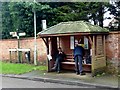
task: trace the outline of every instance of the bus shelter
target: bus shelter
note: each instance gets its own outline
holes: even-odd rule
[[[48,71],[51,71],[51,69],[54,65],[55,61],[54,59],[54,55],[56,52],[58,47],[61,47],[65,54],[66,54],[66,58],[62,63],[61,65],[62,69],[70,70],[74,70],[75,66],[75,63],[73,57],[73,52],[75,41],[75,40],[80,41],[80,39],[85,50],[85,55],[83,59],[83,70],[87,72],[91,72],[93,74],[91,75],[96,75],[96,73],[102,72],[105,70],[106,66],[106,57],[105,44],[105,40],[106,36],[109,32],[110,31],[105,28],[103,28],[99,26],[90,24],[89,22],[83,21],[71,21],[67,22],[62,22],[38,33],[38,37],[39,35],[41,39],[42,38],[46,45],[47,49],[47,54],[52,57],[50,61],[48,58]]]

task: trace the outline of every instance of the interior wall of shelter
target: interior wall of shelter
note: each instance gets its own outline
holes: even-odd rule
[[[61,36],[63,37],[59,37],[58,41],[57,39],[58,43],[57,41],[58,45],[58,48],[60,46],[65,53],[68,54],[73,54],[73,49],[70,49],[70,36]],[[79,35],[75,35],[74,38],[74,40],[78,40],[79,41],[82,37],[82,41],[81,41],[83,45],[84,43],[84,36]],[[91,47],[91,45],[88,40],[88,47],[90,50]]]
[[[70,48],[70,36],[63,36],[58,38],[61,38],[59,39],[60,43],[60,47],[61,47],[65,54],[73,54],[73,50],[71,49]]]

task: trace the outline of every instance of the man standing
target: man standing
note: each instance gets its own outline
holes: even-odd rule
[[[83,73],[82,65],[82,61],[84,54],[84,48],[83,47],[78,45],[79,44],[77,40],[75,40],[75,47],[73,52],[74,56],[75,64],[76,72],[77,76],[78,74],[83,75],[85,75],[85,73]]]

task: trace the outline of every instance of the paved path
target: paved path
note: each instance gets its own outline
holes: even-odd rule
[[[2,88],[95,88],[93,87],[87,87],[83,86],[71,85],[67,85],[55,83],[51,83],[45,82],[35,81],[23,79],[12,78],[6,77],[2,77]]]
[[[119,83],[117,82],[119,82],[118,77],[109,75],[107,75],[99,77],[91,77],[91,74],[90,73],[86,73],[86,75],[81,76],[74,74],[76,73],[68,72],[63,72],[59,74],[56,73],[56,72],[47,73],[47,72],[35,71],[27,73],[26,74],[18,75],[14,75],[10,74],[6,75],[0,75],[4,77],[3,80],[3,84],[4,83],[6,84],[2,86],[7,86],[7,84],[10,86],[14,85],[12,83],[17,83],[16,84],[16,85],[20,85],[22,88],[22,84],[18,84],[20,83],[19,80],[22,82],[24,83],[24,85],[28,85],[26,87],[29,85],[25,84],[28,82],[26,81],[30,82],[30,83],[29,87],[27,88],[31,88],[31,84],[33,88],[38,87],[36,88],[41,88],[45,87],[46,88],[50,88],[49,86],[50,86],[51,84],[51,89],[52,87],[53,89],[52,85],[55,86],[57,86],[54,88],[65,88],[64,86],[66,86],[66,88],[80,88],[84,87],[85,88],[91,87],[94,88],[92,87],[101,88],[118,88]],[[10,84],[8,79],[8,81],[5,79],[4,78],[8,78],[9,77],[11,79],[15,78],[12,82],[11,80],[12,84],[11,82]],[[33,85],[32,82],[35,82],[40,84],[40,83],[42,84],[34,87],[34,83]],[[18,80],[18,81],[15,82],[14,80]],[[48,86],[48,87],[46,87],[44,86]],[[22,79],[23,81],[20,80]],[[63,87],[60,86],[62,85]],[[42,86],[40,87],[37,86]],[[25,79],[25,83],[24,82]]]
[[[73,82],[76,81],[74,82],[79,82],[80,84],[80,82],[84,84],[85,83],[91,84],[94,85],[98,85],[105,86],[110,87],[108,86],[113,87],[118,87],[118,77],[110,75],[108,75],[97,77],[92,77],[91,73],[86,73],[86,75],[80,76],[81,75],[76,75],[75,72],[67,71],[69,72],[65,71],[65,73],[63,70],[63,72],[59,74],[55,72],[51,72],[43,74],[45,73],[38,71],[34,71],[32,72],[28,72],[30,73],[23,74],[23,76],[36,77],[50,78],[53,79],[66,80],[67,81],[68,80]]]

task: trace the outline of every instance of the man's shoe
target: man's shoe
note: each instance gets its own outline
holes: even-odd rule
[[[57,71],[57,73],[60,73],[60,71]]]
[[[78,75],[81,73],[77,72],[75,73]]]
[[[82,72],[82,73],[79,74],[81,75],[86,75],[86,74]]]
[[[56,70],[54,66],[51,70],[54,71]]]

